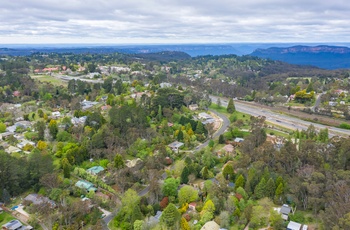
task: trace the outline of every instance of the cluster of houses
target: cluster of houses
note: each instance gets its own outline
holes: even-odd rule
[[[35,146],[35,142],[25,139],[23,133],[19,133],[17,132],[19,129],[23,130],[27,130],[32,128],[32,123],[29,121],[20,120],[20,121],[15,122],[14,125],[10,126],[7,127],[5,132],[4,133],[0,133],[0,145],[4,148],[6,152],[10,154],[11,153],[22,152],[23,148],[27,145]],[[17,144],[14,146],[15,145],[10,145],[6,140],[10,138],[11,137],[12,137],[16,139]]]

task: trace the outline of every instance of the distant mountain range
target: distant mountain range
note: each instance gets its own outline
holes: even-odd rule
[[[265,49],[257,49],[249,55],[264,58],[268,58],[273,60],[277,60],[285,62],[292,64],[305,65],[311,65],[326,69],[350,68],[350,47],[336,46],[318,45],[320,46],[295,46],[283,48],[279,47],[273,47]]]
[[[77,54],[92,53],[109,53],[144,54],[158,53],[154,56],[148,56],[157,59],[159,58],[163,60],[184,59],[189,57],[180,53],[185,52],[192,57],[207,55],[221,55],[234,54],[239,56],[244,55],[248,55],[286,62],[291,64],[306,65],[310,65],[326,69],[350,68],[350,52],[349,43],[330,45],[307,44],[279,43],[235,43],[231,44],[196,44],[152,45],[112,45],[90,44],[74,44],[28,45],[0,45],[0,55],[6,55],[21,56],[30,55],[33,53],[73,53]],[[176,52],[174,53],[164,53],[162,56],[161,52]]]

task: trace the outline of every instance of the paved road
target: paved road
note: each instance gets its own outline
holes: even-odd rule
[[[350,130],[340,129],[341,128],[332,127],[307,121],[297,118],[288,116],[283,114],[279,114],[265,108],[263,108],[255,104],[243,103],[235,99],[235,104],[236,110],[241,112],[255,116],[265,116],[267,121],[273,124],[277,125],[293,130],[306,130],[311,124],[315,126],[316,130],[328,128],[330,137],[336,136],[340,136],[349,137],[350,135]],[[221,102],[223,106],[227,106],[228,102],[228,98],[221,98]],[[214,96],[210,96],[213,102],[217,101],[218,97]]]

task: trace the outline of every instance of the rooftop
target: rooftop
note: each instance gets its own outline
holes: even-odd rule
[[[93,167],[92,167],[88,169],[87,170],[88,173],[96,175],[97,174],[105,170],[104,169],[104,168],[100,166],[95,166]]]
[[[298,223],[293,221],[290,221],[287,227],[287,230],[300,230],[301,226],[302,225]]]

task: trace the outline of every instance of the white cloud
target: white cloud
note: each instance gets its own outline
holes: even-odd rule
[[[81,42],[94,43],[171,43],[204,42],[214,43],[223,42],[322,42],[326,41],[333,42],[349,41],[350,35],[348,28],[349,22],[350,5],[344,0],[321,1],[317,0],[296,0],[292,1],[278,0],[246,0],[242,1],[222,0],[131,0],[125,1],[103,0],[30,0],[14,1],[0,0],[0,43],[77,43]]]

